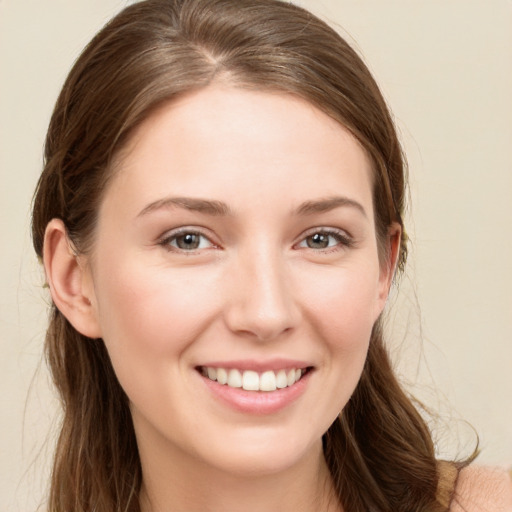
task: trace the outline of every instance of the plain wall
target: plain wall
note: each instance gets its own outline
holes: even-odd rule
[[[483,463],[512,465],[512,163],[512,3],[508,0],[320,0],[299,2],[334,23],[365,57],[391,106],[409,158],[412,206],[408,221],[412,242],[410,269],[390,303],[391,348],[400,374],[407,380],[415,394],[443,415],[437,430],[440,454],[468,453],[475,436],[458,418],[465,418],[480,434]],[[32,252],[29,234],[30,200],[41,168],[44,134],[56,97],[69,68],[83,46],[111,15],[128,3],[117,0],[0,0],[0,326],[0,380],[1,384],[0,447],[0,511],[34,511],[46,484],[58,409],[41,356],[48,302],[41,271]]]

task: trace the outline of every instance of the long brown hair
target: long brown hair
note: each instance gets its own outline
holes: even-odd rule
[[[389,111],[372,76],[360,58],[337,33],[307,11],[279,0],[147,0],[126,8],[98,33],[76,62],[63,87],[50,122],[45,149],[45,165],[36,191],[33,213],[33,240],[36,253],[42,258],[44,231],[51,218],[61,218],[77,251],[85,253],[91,250],[101,194],[111,174],[113,160],[135,128],[163,102],[220,80],[242,87],[287,92],[305,99],[345,126],[359,141],[373,160],[373,195],[381,257],[385,259],[384,240],[392,222],[402,223],[406,182],[404,158]],[[46,341],[46,355],[62,402],[64,414],[54,462],[48,508],[52,512],[138,512],[142,474],[127,397],[118,382],[102,339],[85,339],[53,305]],[[449,510],[439,497],[440,476],[429,429],[397,381],[384,346],[380,322],[373,329],[367,361],[356,390],[340,416],[324,436],[324,452],[341,504],[352,512],[432,512]],[[402,269],[406,259],[406,236],[402,236],[398,269]]]

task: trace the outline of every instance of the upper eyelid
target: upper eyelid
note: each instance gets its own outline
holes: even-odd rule
[[[344,237],[352,240],[354,238],[350,232],[345,229],[325,226],[320,226],[312,228],[307,230],[300,235],[299,241],[311,235],[316,233],[337,234]]]
[[[315,233],[316,232],[344,232],[348,234],[348,232],[344,229],[332,226],[322,225],[318,226],[315,226],[311,228],[305,229],[305,233],[311,232]]]
[[[161,241],[172,238],[176,237],[182,234],[193,233],[205,237],[213,243],[212,236],[205,232],[205,228],[197,226],[184,226],[167,230],[161,235],[157,239],[157,241]]]

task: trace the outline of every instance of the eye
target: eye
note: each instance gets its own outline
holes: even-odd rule
[[[341,231],[326,229],[322,229],[311,233],[302,240],[298,245],[298,247],[318,250],[332,249],[341,246],[348,247],[352,245],[352,240],[348,235]]]
[[[169,234],[161,240],[160,245],[172,250],[187,252],[191,252],[203,249],[214,247],[214,245],[206,236],[199,232],[192,230],[182,230],[180,231]]]

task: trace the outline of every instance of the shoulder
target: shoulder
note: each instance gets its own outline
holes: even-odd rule
[[[501,469],[478,466],[471,465],[461,470],[458,478],[450,510],[450,512],[512,512],[512,481],[510,472]]]

